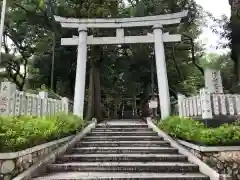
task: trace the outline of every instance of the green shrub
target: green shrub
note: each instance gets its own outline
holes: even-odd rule
[[[177,116],[173,117],[170,117],[167,119],[163,121],[160,121],[159,125],[161,129],[162,129],[168,133],[172,136],[178,138],[184,139],[189,141],[197,138],[196,135],[199,129],[205,128],[203,127],[205,126],[201,123],[197,121],[193,121],[192,119],[186,118],[175,117]]]
[[[173,137],[176,138],[195,143],[202,145],[239,145],[240,143],[240,125],[235,123],[233,124],[224,124],[217,128],[208,128],[204,127],[204,124],[189,118],[171,117],[169,117],[169,118],[165,120],[158,123],[158,127]]]
[[[47,142],[65,137],[80,131],[86,125],[84,120],[80,119],[76,116],[72,115],[68,115],[61,113],[54,116],[38,117],[25,116],[13,117],[0,117],[0,152],[12,152],[21,150],[35,146]]]

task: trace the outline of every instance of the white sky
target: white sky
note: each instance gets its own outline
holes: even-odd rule
[[[194,0],[199,4],[207,11],[211,13],[216,17],[220,17],[224,14],[230,17],[230,6],[228,2],[228,0]],[[211,32],[211,30],[207,28],[203,28],[203,33],[200,38],[200,40],[207,46],[205,46],[207,51],[210,52],[217,52],[219,53],[226,52],[226,48],[225,50],[221,49],[216,49],[218,42],[223,41],[225,40],[221,40],[221,38]]]

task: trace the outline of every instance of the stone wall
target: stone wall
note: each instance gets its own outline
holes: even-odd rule
[[[10,180],[28,168],[32,165],[36,163],[58,147],[72,139],[72,135],[71,137],[67,137],[59,140],[54,141],[34,147],[32,148],[17,152],[5,153],[0,153],[0,180]]]
[[[184,143],[180,142],[180,144],[184,145],[188,150],[205,163],[215,170],[220,174],[227,174],[231,176],[233,180],[240,180],[240,147],[209,147],[209,148],[205,146],[203,147],[199,146],[198,145],[199,149],[193,147],[197,145],[190,146],[192,145],[189,143]]]

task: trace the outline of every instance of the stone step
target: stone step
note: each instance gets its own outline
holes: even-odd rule
[[[139,124],[133,125],[135,124],[131,124],[127,125],[129,124],[124,125],[122,124],[123,125],[119,124],[99,124],[95,127],[98,128],[98,127],[103,128],[148,128],[148,125],[146,124]]]
[[[88,154],[97,153],[95,154],[100,154],[104,153],[113,154],[131,153],[132,154],[140,153],[151,154],[149,153],[159,154],[163,153],[174,154],[178,153],[178,150],[174,148],[170,147],[97,147],[83,147],[79,148],[73,148],[67,152],[72,153],[79,153],[84,154],[82,153]]]
[[[199,172],[199,170],[198,166],[190,163],[184,162],[147,162],[149,163],[141,162],[70,162],[68,163],[56,164],[52,164],[48,165],[48,172],[67,172],[71,171],[88,172],[162,172],[167,173],[176,172],[180,173],[195,172]]]
[[[86,141],[84,142],[77,142],[75,147],[166,147],[170,146],[170,143],[166,141]]]
[[[69,161],[76,162],[122,162],[160,162],[158,161],[165,162],[187,162],[188,159],[187,156],[182,155],[178,154],[67,154],[59,158],[57,162],[65,162]]]
[[[129,141],[145,141],[149,140],[147,141],[156,140],[163,140],[163,138],[158,136],[87,136],[83,138],[83,141],[89,140],[93,141],[102,140],[100,141],[105,140],[117,140],[122,141],[120,140]]]
[[[87,135],[90,136],[104,136],[102,135],[107,136],[130,136],[128,135],[135,136],[155,136],[153,135],[157,136],[157,133],[153,132],[148,132],[141,131],[137,132],[92,132]]]
[[[146,128],[96,128],[91,131],[93,132],[127,132],[131,131],[129,132],[134,132],[143,131],[152,132],[152,129]]]
[[[166,173],[119,173],[113,172],[115,173],[103,172],[67,172],[63,173],[56,173],[41,177],[33,179],[34,180],[98,180],[126,180],[130,180],[128,179],[135,180],[211,180],[208,177],[200,173],[170,173],[172,174]]]

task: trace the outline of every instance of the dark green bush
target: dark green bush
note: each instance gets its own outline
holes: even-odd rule
[[[176,138],[191,142],[202,145],[240,145],[240,125],[235,123],[236,124],[225,124],[217,128],[208,128],[204,127],[203,123],[193,120],[189,118],[171,117],[169,117],[169,118],[165,120],[158,123],[158,127],[173,137]]]
[[[60,113],[55,116],[49,117],[51,116],[41,117],[22,116],[16,117],[0,117],[0,152],[12,152],[21,150],[35,146],[44,143],[54,140],[58,139],[74,134],[84,128],[85,124],[84,120],[80,119],[76,116],[72,115],[68,115]]]

